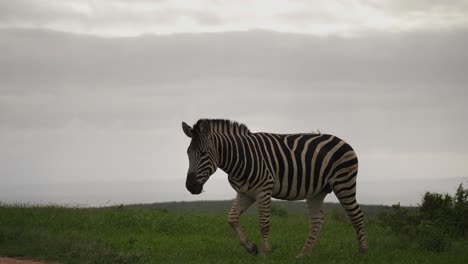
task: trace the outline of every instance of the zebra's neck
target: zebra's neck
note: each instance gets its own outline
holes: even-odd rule
[[[254,158],[252,152],[256,154],[252,139],[253,135],[245,125],[234,121],[223,119],[201,119],[194,125],[194,129],[197,129],[202,126],[209,127],[215,146],[218,167],[224,171],[229,175],[234,176],[242,176],[256,168],[254,166],[259,163],[257,159]]]
[[[247,172],[255,161],[250,153],[251,150],[247,149],[249,138],[252,135],[244,133],[237,133],[234,129],[229,131],[219,131],[214,133],[214,141],[216,146],[218,159],[218,167],[229,175],[234,176],[241,176]]]

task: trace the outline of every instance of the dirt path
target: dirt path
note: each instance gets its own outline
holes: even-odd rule
[[[28,260],[20,259],[8,258],[0,257],[0,264],[45,264],[44,262],[40,262]],[[59,264],[57,263],[48,263],[51,264]]]

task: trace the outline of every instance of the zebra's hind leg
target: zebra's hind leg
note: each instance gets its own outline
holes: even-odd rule
[[[323,215],[323,211],[321,209],[325,196],[329,193],[325,192],[321,192],[315,196],[306,199],[309,217],[309,232],[308,237],[301,251],[296,257],[301,258],[309,255],[318,237],[322,227],[324,219]]]
[[[242,246],[244,246],[248,252],[255,255],[258,254],[258,249],[256,245],[248,240],[246,236],[240,226],[239,222],[240,216],[254,203],[254,199],[238,193],[229,212],[228,217],[228,221],[231,226],[234,230]]]
[[[356,231],[359,245],[359,249],[361,253],[367,252],[368,248],[365,231],[364,230],[364,215],[356,199],[356,179],[357,171],[355,170],[337,177],[334,181],[332,185],[333,187],[333,191],[339,200],[341,204],[344,208],[354,227]]]

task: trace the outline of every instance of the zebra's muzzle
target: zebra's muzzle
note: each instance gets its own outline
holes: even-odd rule
[[[202,184],[197,181],[196,180],[195,174],[189,174],[187,177],[186,183],[186,187],[189,192],[193,194],[199,194],[202,192],[203,186]]]

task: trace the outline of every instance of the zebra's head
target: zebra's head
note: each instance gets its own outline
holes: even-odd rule
[[[182,124],[183,131],[186,135],[191,138],[191,142],[188,148],[187,152],[189,160],[189,167],[186,180],[186,188],[193,194],[199,194],[202,192],[203,186],[208,179],[217,169],[216,154],[216,150],[213,143],[213,140],[210,129],[210,124],[207,122],[197,122],[193,128],[184,122]]]

